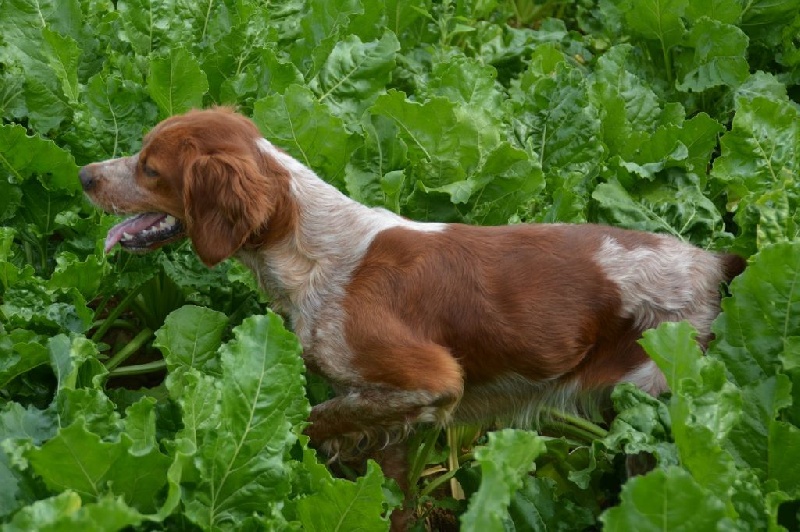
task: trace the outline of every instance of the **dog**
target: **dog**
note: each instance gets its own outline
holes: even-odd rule
[[[666,321],[688,320],[698,331],[697,340],[704,347],[711,338],[710,324],[719,312],[720,287],[742,271],[746,262],[737,255],[711,253],[668,236],[590,224],[526,224],[492,227],[417,222],[355,202],[263,137],[251,120],[225,107],[193,111],[161,121],[144,137],[141,151],[135,155],[89,164],[79,171],[80,184],[91,201],[106,212],[131,216],[109,230],[105,245],[106,252],[118,244],[130,252],[146,252],[185,237],[209,268],[233,256],[253,271],[261,287],[275,298],[275,308],[286,316],[302,345],[305,364],[330,382],[337,396],[313,407],[306,432],[315,446],[334,456],[358,452],[378,458],[386,473],[408,492],[408,465],[403,437],[417,423],[485,422],[497,419],[527,423],[547,404],[570,409],[621,382],[631,382],[654,396],[668,389],[665,378],[637,341],[645,330]],[[394,529],[403,527],[393,515]]]

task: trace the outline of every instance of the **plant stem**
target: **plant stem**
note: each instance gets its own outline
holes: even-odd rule
[[[673,78],[672,67],[670,59],[669,49],[665,46],[663,40],[661,41],[662,47],[663,55],[665,66],[667,79],[671,87],[673,83]]]
[[[111,327],[124,329],[131,330],[136,330],[139,326],[131,321],[122,319],[118,319],[113,321]],[[98,327],[104,324],[108,320],[104,319],[96,321],[92,323],[91,328]]]
[[[459,447],[459,439],[455,431],[455,427],[450,426],[446,428],[447,441],[449,449],[448,462],[448,468],[453,475],[458,470],[459,466],[458,454],[460,450]],[[464,492],[457,480],[451,474],[450,482],[452,495],[455,500],[464,500],[465,496]]]
[[[598,439],[597,436],[571,424],[558,421],[548,421],[542,424],[543,428],[547,427],[557,432],[562,435],[568,435],[579,439],[580,441],[588,443]]]
[[[98,305],[94,313],[93,322],[98,322],[103,320],[99,320],[99,316],[103,311],[111,298],[111,294],[104,296]]]
[[[145,328],[138,334],[113,357],[105,364],[106,368],[110,371],[117,367],[135,352],[152,336],[153,332],[152,330]]]
[[[43,239],[38,241],[38,245],[40,254],[40,271],[43,276],[46,272],[47,264],[46,241],[47,240]]]
[[[420,493],[420,497],[423,497],[433,492],[440,486],[449,480],[453,478],[457,471],[458,470],[450,470],[431,481]]]
[[[439,428],[430,428],[422,435],[423,439],[416,453],[416,455],[412,461],[409,479],[411,485],[415,487],[434,450],[436,441],[440,432]]]
[[[566,423],[577,427],[591,434],[596,438],[605,438],[609,432],[601,427],[583,418],[569,414],[565,412],[550,408],[545,408],[541,411],[548,416],[554,418],[558,418]]]
[[[125,376],[145,374],[161,370],[167,367],[166,361],[164,359],[143,364],[126,366],[117,368],[110,372],[111,377],[120,376]]]
[[[27,263],[33,265],[33,255],[30,244],[27,240],[23,240],[23,247]]]
[[[97,342],[102,339],[108,330],[119,316],[131,303],[138,295],[141,289],[141,286],[136,289],[132,290],[109,314],[103,323],[92,336],[92,341]]]

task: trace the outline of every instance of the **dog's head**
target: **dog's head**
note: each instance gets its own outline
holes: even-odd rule
[[[172,117],[160,123],[144,137],[142,149],[138,154],[91,164],[82,168],[79,175],[84,190],[93,203],[108,212],[132,216],[112,228],[106,240],[106,252],[118,243],[129,252],[146,252],[186,236],[190,238],[198,255],[205,264],[212,266],[231,256],[250,239],[265,230],[279,203],[289,177],[287,171],[263,150],[260,132],[250,120],[225,108],[214,108]]]

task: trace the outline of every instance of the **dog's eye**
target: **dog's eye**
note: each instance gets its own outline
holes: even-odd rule
[[[159,175],[157,171],[150,166],[146,164],[145,164],[143,168],[143,172],[147,177],[151,178],[155,178]]]

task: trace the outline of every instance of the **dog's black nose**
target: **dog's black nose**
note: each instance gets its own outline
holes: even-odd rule
[[[90,166],[85,166],[80,169],[79,174],[80,181],[84,191],[89,191],[94,188],[96,182],[93,171],[91,170]]]

